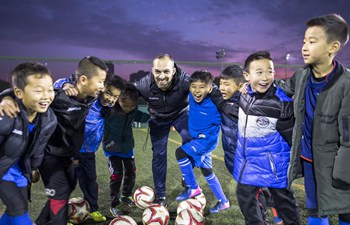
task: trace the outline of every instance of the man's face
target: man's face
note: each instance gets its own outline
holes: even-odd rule
[[[244,76],[246,80],[250,83],[253,92],[265,93],[272,84],[274,79],[274,74],[275,74],[273,62],[271,60],[267,59],[259,59],[261,60],[256,60],[251,62],[249,66],[249,70],[248,72],[244,72]]]
[[[212,84],[210,84],[203,82],[199,81],[195,81],[190,84],[190,92],[194,98],[194,100],[198,103],[202,102],[208,94],[209,93],[211,93],[212,89]]]
[[[225,79],[221,78],[220,80],[220,84],[219,89],[222,95],[224,100],[230,99],[234,94],[238,91],[239,87],[236,83],[234,79]]]
[[[163,58],[161,59],[156,59],[153,61],[152,72],[155,81],[157,85],[161,90],[166,91],[170,86],[175,73],[176,73],[176,69],[175,69],[173,61],[168,58]]]
[[[112,85],[108,85],[105,90],[101,92],[99,99],[100,99],[100,103],[104,106],[106,106],[113,107],[118,100],[121,93],[121,90]]]

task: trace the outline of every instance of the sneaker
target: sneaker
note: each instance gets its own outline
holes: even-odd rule
[[[113,217],[117,218],[118,217],[123,215],[124,214],[120,211],[122,210],[117,209],[117,207],[112,207],[111,206],[110,211]]]
[[[130,207],[136,206],[135,205],[133,198],[131,196],[127,197],[125,196],[121,196],[120,199],[120,201],[129,206]]]
[[[160,198],[156,198],[153,203],[153,204],[157,205],[161,205],[162,206],[167,207],[166,198],[167,197],[158,197]]]
[[[283,220],[277,216],[278,217],[274,217],[273,220],[274,224],[279,225],[283,224]]]
[[[187,199],[192,198],[202,193],[202,189],[198,186],[196,189],[186,188],[184,190],[181,194],[176,197],[176,201],[183,201]]]
[[[226,201],[228,202],[223,203],[220,201],[218,201],[216,205],[209,210],[211,214],[219,213],[221,211],[228,209],[230,206],[229,200]]]
[[[106,221],[106,217],[102,215],[99,211],[96,211],[89,213],[89,218],[90,218],[96,222],[102,222]]]

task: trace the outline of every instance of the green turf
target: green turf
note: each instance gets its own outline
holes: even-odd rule
[[[243,217],[238,206],[237,200],[235,195],[236,183],[226,169],[223,160],[223,152],[220,141],[218,148],[213,153],[213,169],[215,173],[220,181],[224,191],[231,203],[231,208],[225,211],[215,215],[210,215],[208,212],[209,207],[215,204],[216,200],[209,188],[204,178],[198,169],[195,170],[198,182],[203,190],[207,200],[207,206],[205,209],[205,225],[215,224],[220,225],[243,225],[244,221]],[[178,204],[174,199],[183,189],[181,185],[181,175],[174,153],[177,147],[179,147],[181,140],[179,135],[175,132],[171,130],[168,146],[168,160],[167,187],[167,196],[168,208],[171,218],[169,224],[173,224],[176,216],[176,209]],[[134,129],[135,142],[136,175],[136,184],[134,190],[139,187],[145,185],[153,187],[153,182],[151,168],[152,153],[149,138],[147,150],[143,151],[142,147],[146,138],[147,129]],[[99,199],[100,211],[109,218],[106,222],[97,224],[108,224],[112,218],[109,212],[109,174],[107,162],[101,149],[97,153],[97,171],[99,187]],[[40,182],[32,186],[32,203],[30,204],[29,211],[32,219],[36,218],[47,198],[46,197],[42,183]],[[303,224],[306,224],[306,219],[305,200],[302,180],[298,180],[294,186],[295,194],[302,213]],[[123,205],[122,210],[128,215],[135,219],[138,224],[142,224],[141,219],[143,210],[136,208],[129,208]],[[82,195],[78,186],[71,196],[72,197],[82,196]],[[0,202],[0,215],[4,210],[4,206]],[[83,224],[94,224],[94,222],[88,220]],[[337,224],[333,217],[330,224]]]

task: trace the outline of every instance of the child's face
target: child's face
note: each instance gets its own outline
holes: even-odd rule
[[[108,85],[105,90],[101,92],[99,99],[101,104],[104,106],[106,106],[113,107],[118,100],[121,93],[121,90],[113,86],[109,85]]]
[[[17,98],[22,100],[23,103],[27,110],[28,114],[32,114],[37,112],[42,113],[46,112],[49,106],[52,102],[54,98],[54,94],[53,83],[52,78],[48,75],[33,74],[27,77],[27,83],[23,90],[16,87],[14,88],[15,94]]]
[[[190,91],[193,96],[195,101],[198,103],[202,101],[207,95],[209,93],[211,93],[212,89],[212,85],[204,82],[199,81],[195,81],[190,84]]]
[[[323,28],[319,26],[312,26],[307,29],[305,33],[302,49],[302,54],[304,61],[304,63],[308,64],[315,65],[326,62],[328,62],[332,49],[333,43],[328,43],[327,40],[327,36]]]
[[[119,101],[118,101],[121,108],[124,113],[128,113],[130,112],[136,108],[137,104],[136,102],[129,98],[120,98]]]
[[[244,72],[244,76],[246,80],[250,83],[251,87],[254,92],[265,93],[272,84],[274,79],[274,74],[275,74],[273,62],[271,60],[265,59],[259,59],[261,60],[256,60],[251,62],[249,66],[249,72]]]
[[[97,67],[96,72],[90,79],[86,77],[85,78],[82,90],[80,91],[82,92],[81,94],[95,98],[96,98],[103,89],[104,88],[104,84],[106,77],[106,71],[103,70]]]
[[[239,87],[235,81],[234,79],[225,79],[221,78],[220,80],[220,84],[219,89],[222,95],[224,100],[226,100],[232,98],[233,95],[238,91]]]

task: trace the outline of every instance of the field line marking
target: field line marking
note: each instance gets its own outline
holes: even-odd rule
[[[292,186],[298,189],[303,190],[304,190],[304,185],[299,184],[295,183],[293,183]],[[224,158],[220,156],[213,154],[212,153],[212,157],[221,161],[224,162]],[[182,144],[182,143],[173,139],[169,138],[167,139],[172,142],[181,146]],[[149,131],[146,129],[138,129],[140,130],[147,133]]]

